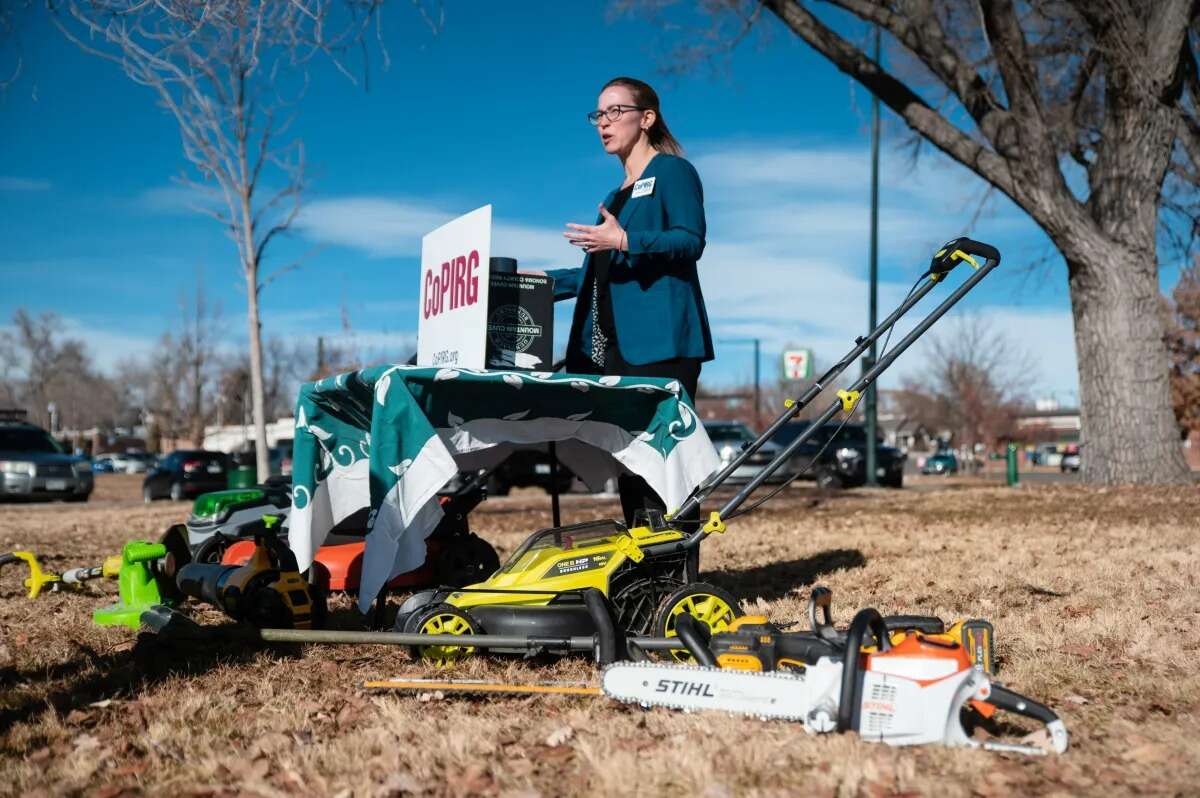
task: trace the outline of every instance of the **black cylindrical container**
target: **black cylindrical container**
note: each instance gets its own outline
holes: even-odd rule
[[[491,257],[489,265],[491,274],[501,273],[516,274],[518,261],[514,258],[504,257]]]

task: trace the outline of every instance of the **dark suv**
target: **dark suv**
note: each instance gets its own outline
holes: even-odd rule
[[[788,475],[807,468],[807,472],[800,478],[815,479],[819,487],[825,489],[860,486],[866,482],[866,437],[864,425],[856,423],[847,423],[839,429],[839,424],[831,422],[820,429],[796,451],[782,470]],[[876,440],[876,475],[880,484],[895,488],[902,487],[906,455],[898,449],[883,444],[881,439]],[[783,449],[809,427],[809,422],[799,421],[786,424],[770,440]]]
[[[534,486],[543,488],[548,493],[554,492],[551,478],[552,466],[549,455],[545,452],[529,449],[518,449],[491,471],[487,483],[487,492],[491,495],[501,496],[508,495],[512,487],[521,487]],[[575,478],[574,473],[559,461],[557,465],[557,492],[561,494],[569,491]]]
[[[160,498],[168,498],[178,501],[197,496],[201,494],[224,489],[228,487],[228,457],[225,453],[205,450],[178,450],[161,459],[156,467],[148,473],[143,482],[143,498],[147,503]]]
[[[93,489],[93,475],[90,460],[65,453],[54,439],[41,427],[24,422],[24,411],[0,411],[0,499],[57,499],[82,502],[87,500]]]

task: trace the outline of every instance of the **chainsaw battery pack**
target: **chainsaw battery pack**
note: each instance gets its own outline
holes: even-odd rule
[[[708,644],[720,668],[761,672],[803,668],[815,662],[822,656],[834,656],[838,651],[831,643],[813,635],[785,633],[777,626],[768,622],[764,616],[741,616],[729,628],[713,635]]]

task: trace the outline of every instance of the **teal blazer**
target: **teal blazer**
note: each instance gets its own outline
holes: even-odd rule
[[[650,160],[639,180],[655,179],[650,194],[629,199],[617,218],[628,237],[628,252],[611,251],[610,286],[615,327],[621,356],[630,364],[638,365],[684,357],[712,360],[714,356],[710,327],[698,277],[697,266],[705,245],[705,223],[702,185],[696,170],[686,159],[660,152]],[[578,296],[587,280],[591,257],[586,255],[581,268],[553,269],[545,272],[554,279],[555,300],[578,298],[568,342],[568,352],[590,353],[592,324],[590,300]],[[618,189],[612,190],[604,201],[608,208]]]

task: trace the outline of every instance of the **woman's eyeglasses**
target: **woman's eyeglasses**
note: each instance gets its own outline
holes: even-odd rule
[[[606,109],[592,111],[587,114],[587,118],[590,124],[594,126],[598,126],[602,117],[607,119],[611,123],[616,123],[625,111],[641,111],[646,109],[637,106],[629,105],[613,105]]]

